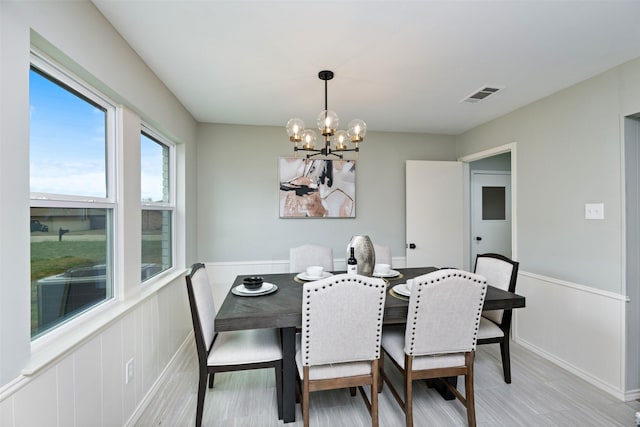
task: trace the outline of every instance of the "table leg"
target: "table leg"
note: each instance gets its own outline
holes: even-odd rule
[[[434,379],[426,380],[427,384],[429,388],[435,388],[442,397],[446,400],[453,400],[457,398],[449,389],[445,383],[447,382],[456,388],[458,376],[455,377],[436,378]]]
[[[296,327],[290,327],[288,328],[282,328],[283,370],[283,384],[282,388],[283,396],[283,421],[286,423],[295,421],[296,393],[296,374],[295,351],[295,343]]]

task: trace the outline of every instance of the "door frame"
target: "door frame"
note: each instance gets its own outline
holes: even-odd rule
[[[465,241],[465,256],[464,263],[469,266],[469,271],[473,270],[473,264],[476,260],[471,260],[471,213],[470,172],[469,163],[481,159],[509,152],[511,153],[511,229],[512,259],[518,260],[517,231],[517,164],[516,160],[517,146],[517,142],[511,142],[500,146],[466,155],[459,157],[458,161],[463,162],[465,211],[464,218],[464,232],[468,237]]]

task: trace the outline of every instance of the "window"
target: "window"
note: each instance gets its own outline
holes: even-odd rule
[[[29,74],[30,94],[30,181],[31,203],[30,213],[31,257],[31,335],[33,339],[113,297],[113,262],[115,190],[113,166],[115,106],[66,72],[34,53]]]
[[[506,220],[506,196],[505,187],[496,187],[482,186],[482,220]]]
[[[173,192],[174,146],[149,129],[144,127],[141,137],[141,181],[142,215],[142,282],[161,272],[173,267],[173,223],[175,200]]]

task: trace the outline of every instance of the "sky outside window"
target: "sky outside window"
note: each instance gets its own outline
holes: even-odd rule
[[[166,190],[168,190],[168,171],[166,161],[168,158],[168,147],[159,143],[142,132],[141,137],[141,200],[144,202],[168,202],[168,195]]]
[[[30,72],[30,184],[31,192],[73,195],[103,198],[107,196],[106,167],[106,111],[68,88],[64,88],[48,79],[32,68]]]

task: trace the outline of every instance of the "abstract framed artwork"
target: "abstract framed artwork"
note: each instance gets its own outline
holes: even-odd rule
[[[279,161],[279,206],[280,218],[355,218],[355,160],[328,160],[282,157]]]

